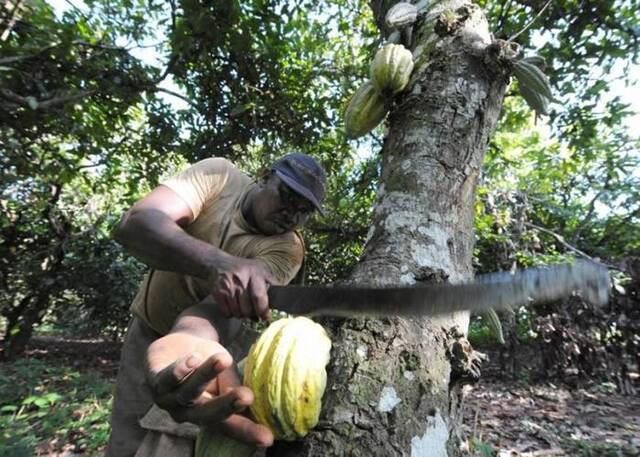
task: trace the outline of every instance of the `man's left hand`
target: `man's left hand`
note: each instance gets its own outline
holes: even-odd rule
[[[167,410],[177,422],[186,421],[202,425],[212,425],[219,424],[223,432],[240,440],[261,447],[270,446],[273,442],[273,434],[269,429],[238,413],[243,411],[253,402],[254,396],[250,389],[241,385],[230,355],[223,346],[214,341],[182,333],[171,333],[153,342],[148,349],[147,358],[149,378],[155,402],[162,408]]]

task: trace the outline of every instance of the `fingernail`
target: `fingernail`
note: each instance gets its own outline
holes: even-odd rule
[[[185,363],[188,369],[189,368],[194,368],[200,365],[202,361],[200,354],[196,353],[194,353],[189,356]]]

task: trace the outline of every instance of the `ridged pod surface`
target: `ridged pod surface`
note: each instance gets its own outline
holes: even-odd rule
[[[548,115],[548,111],[549,99],[543,95],[538,92],[534,91],[530,89],[525,85],[520,85],[519,88],[521,94],[531,109],[532,109],[539,115]]]
[[[321,400],[326,384],[326,374],[325,367],[329,360],[331,342],[322,326],[305,317],[279,319],[268,327],[250,349],[244,369],[244,384],[252,389],[255,397],[251,409],[256,421],[270,428],[276,439],[293,440],[306,435],[318,422],[321,406]]]
[[[388,110],[388,106],[383,96],[376,90],[371,81],[366,81],[356,92],[353,96],[345,112],[345,125],[346,133],[349,138],[357,138],[369,132],[383,120]]]
[[[413,4],[405,2],[400,2],[391,7],[386,14],[385,18],[385,22],[388,27],[392,29],[404,27],[412,24],[416,21],[418,10]]]
[[[388,44],[379,49],[370,65],[370,76],[375,88],[381,93],[385,94],[387,93],[396,94],[404,90],[408,83],[414,66],[413,57],[410,51],[402,45],[396,44]]]
[[[540,68],[528,60],[523,59],[516,62],[514,66],[514,74],[520,84],[534,91],[547,98],[552,99],[553,96],[548,78]]]
[[[494,308],[490,308],[483,316],[493,336],[495,336],[500,344],[505,344],[504,335],[501,323],[499,317],[496,312]]]

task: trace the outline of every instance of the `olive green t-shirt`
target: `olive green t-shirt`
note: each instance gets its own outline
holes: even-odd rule
[[[220,158],[211,158],[201,161],[161,184],[170,188],[185,201],[193,212],[194,220],[185,230],[194,237],[218,247],[234,256],[262,260],[280,284],[287,284],[295,277],[302,264],[304,253],[303,243],[299,235],[294,232],[270,236],[262,235],[247,223],[240,208],[242,199],[255,183],[226,159]],[[177,317],[184,309],[201,301],[212,292],[212,285],[199,278],[168,271],[154,270],[146,275],[131,306],[132,312],[160,334],[168,333]]]

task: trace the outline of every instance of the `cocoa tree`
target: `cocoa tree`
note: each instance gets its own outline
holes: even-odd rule
[[[474,242],[473,221],[474,192],[483,157],[497,122],[510,72],[510,62],[514,55],[513,45],[505,41],[492,40],[487,21],[481,8],[468,0],[442,1],[426,9],[413,28],[413,40],[408,45],[413,52],[416,63],[408,88],[396,98],[388,119],[388,132],[381,151],[382,167],[372,223],[364,254],[348,280],[359,285],[409,284],[464,280],[472,276],[471,260]],[[321,423],[313,434],[302,442],[292,445],[282,445],[272,451],[274,455],[403,455],[446,456],[456,454],[462,385],[478,378],[477,357],[464,336],[468,325],[468,314],[459,313],[439,318],[325,321],[334,342]],[[374,1],[371,6],[382,34],[387,35],[383,20],[390,3]]]

